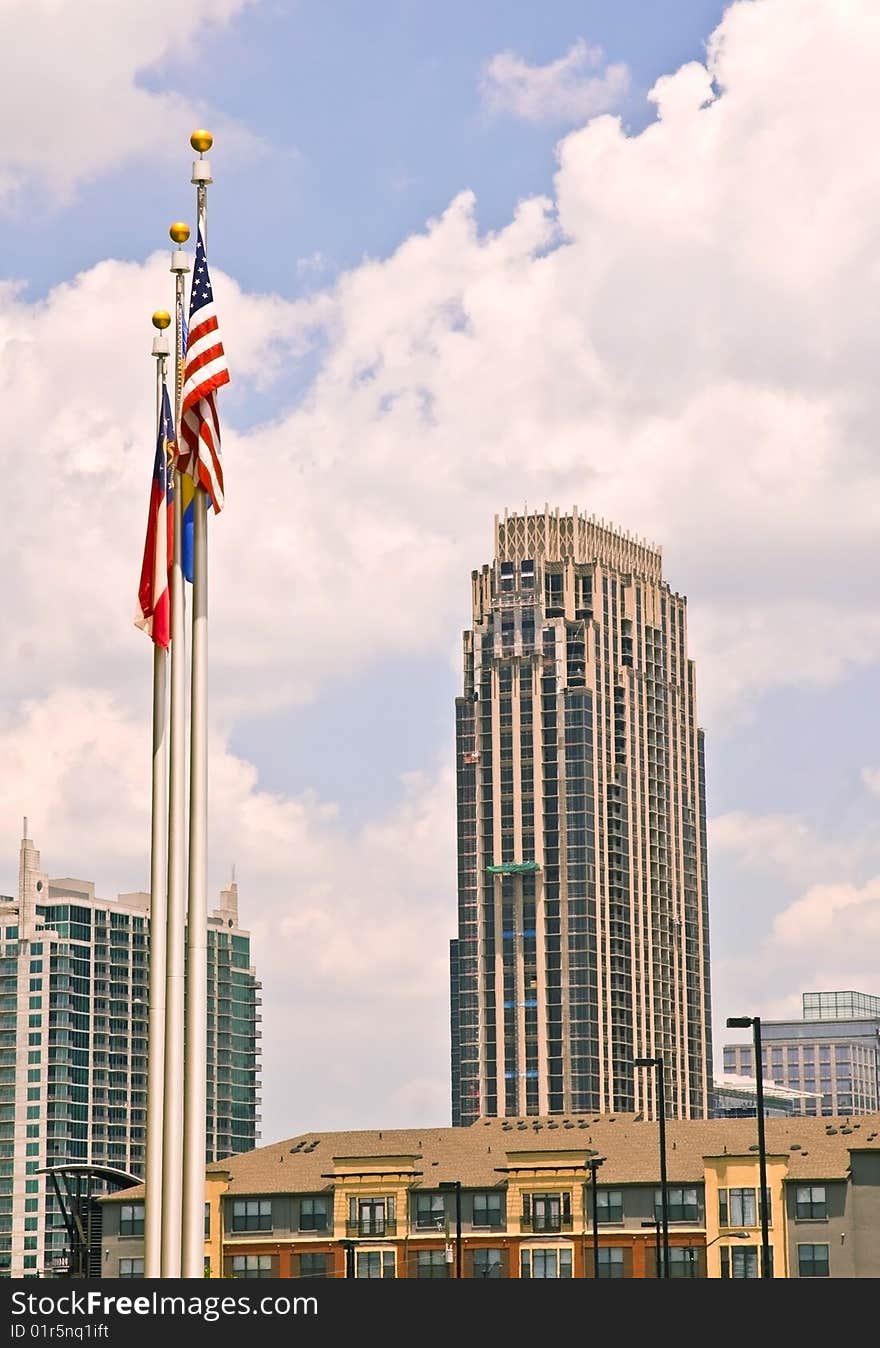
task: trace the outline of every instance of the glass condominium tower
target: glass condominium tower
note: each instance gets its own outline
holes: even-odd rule
[[[686,601],[662,579],[660,551],[576,510],[495,517],[495,560],[472,574],[473,626],[464,633],[464,689],[456,704],[458,872],[458,936],[451,943],[452,1121],[466,1126],[479,1117],[639,1111],[656,1118],[657,1071],[633,1068],[634,1057],[663,1057],[667,1117],[710,1117],[712,1068],[703,732],[696,723],[694,664],[687,655]]]
[[[83,1164],[111,1167],[142,1178],[145,1163],[150,899],[147,893],[122,894],[112,902],[96,897],[93,883],[69,878],[51,879],[41,870],[39,853],[28,836],[26,823],[20,849],[18,897],[0,896],[0,1277],[37,1277],[50,1270],[69,1242],[47,1167]],[[254,1148],[258,1139],[260,985],[250,964],[250,936],[239,927],[235,881],[221,892],[219,906],[208,914],[208,975],[207,1162]]]

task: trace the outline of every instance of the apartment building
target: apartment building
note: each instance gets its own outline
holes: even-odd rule
[[[113,901],[99,898],[92,882],[69,878],[52,879],[43,869],[26,824],[20,848],[18,896],[0,896],[0,1277],[43,1276],[65,1262],[70,1241],[64,1218],[65,1207],[49,1171],[69,1173],[78,1192],[101,1193],[109,1181],[142,1176],[145,1163],[150,903],[148,893],[122,893]],[[207,1161],[253,1149],[258,1139],[260,986],[251,963],[249,934],[239,926],[237,886],[232,882],[208,918],[208,982]],[[91,1225],[101,1212],[91,1198],[85,1200]]]
[[[633,1071],[633,1058],[662,1056],[666,1065],[666,1114],[678,1117],[708,1117],[711,1103],[712,1046],[709,965],[704,738],[697,720],[695,667],[687,652],[687,602],[663,577],[660,550],[576,511],[496,516],[494,560],[472,574],[472,625],[463,636],[463,691],[456,701],[458,857],[458,932],[451,945],[452,1122],[466,1126],[479,1117],[627,1111],[657,1113],[655,1074]]]
[[[576,1115],[485,1119],[464,1127],[303,1134],[209,1166],[206,1175],[206,1275],[232,1278],[450,1278],[553,1278],[613,1278],[656,1278],[662,1248],[658,1126],[632,1115]],[[880,1277],[880,1115],[853,1121],[776,1117],[766,1120],[769,1239],[774,1277]],[[669,1269],[671,1278],[758,1278],[761,1240],[756,1127],[754,1119],[669,1121],[666,1136]],[[143,1276],[143,1188],[103,1198],[103,1277]]]

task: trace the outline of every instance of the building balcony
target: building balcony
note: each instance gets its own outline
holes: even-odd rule
[[[522,1232],[531,1232],[537,1234],[558,1234],[562,1232],[572,1231],[572,1217],[552,1216],[528,1217],[523,1216],[520,1220],[520,1228]]]
[[[396,1235],[396,1219],[372,1218],[346,1222],[346,1236],[351,1237],[388,1237]]]

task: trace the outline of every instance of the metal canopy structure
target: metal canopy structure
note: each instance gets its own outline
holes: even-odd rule
[[[56,1261],[46,1272],[51,1276],[82,1278],[97,1278],[101,1277],[102,1213],[99,1198],[106,1193],[141,1185],[141,1179],[119,1168],[84,1163],[69,1163],[40,1169],[36,1173],[49,1174],[68,1236],[67,1258]]]

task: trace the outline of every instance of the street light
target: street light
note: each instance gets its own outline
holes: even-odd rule
[[[456,1181],[439,1182],[438,1189],[443,1192],[454,1192],[455,1196],[456,1254],[456,1279],[462,1278],[462,1248],[461,1225],[461,1181]]]
[[[604,1164],[605,1158],[601,1157],[593,1157],[587,1160],[586,1164],[591,1173],[592,1199],[592,1233],[593,1255],[593,1275],[595,1280],[599,1276],[598,1267],[599,1244],[598,1221],[597,1188],[597,1172],[599,1167]]]
[[[657,1086],[657,1100],[659,1131],[660,1171],[662,1238],[662,1268],[661,1277],[668,1279],[669,1275],[668,1189],[667,1180],[665,1119],[665,1092],[664,1061],[662,1056],[635,1058],[632,1063],[636,1067],[652,1067],[656,1068]]]
[[[759,1162],[759,1206],[762,1252],[761,1251],[762,1277],[769,1278],[773,1277],[771,1262],[768,1225],[765,1126],[763,1087],[763,1071],[761,1029],[761,1017],[727,1017],[727,1028],[752,1028],[755,1061],[757,1121]]]

